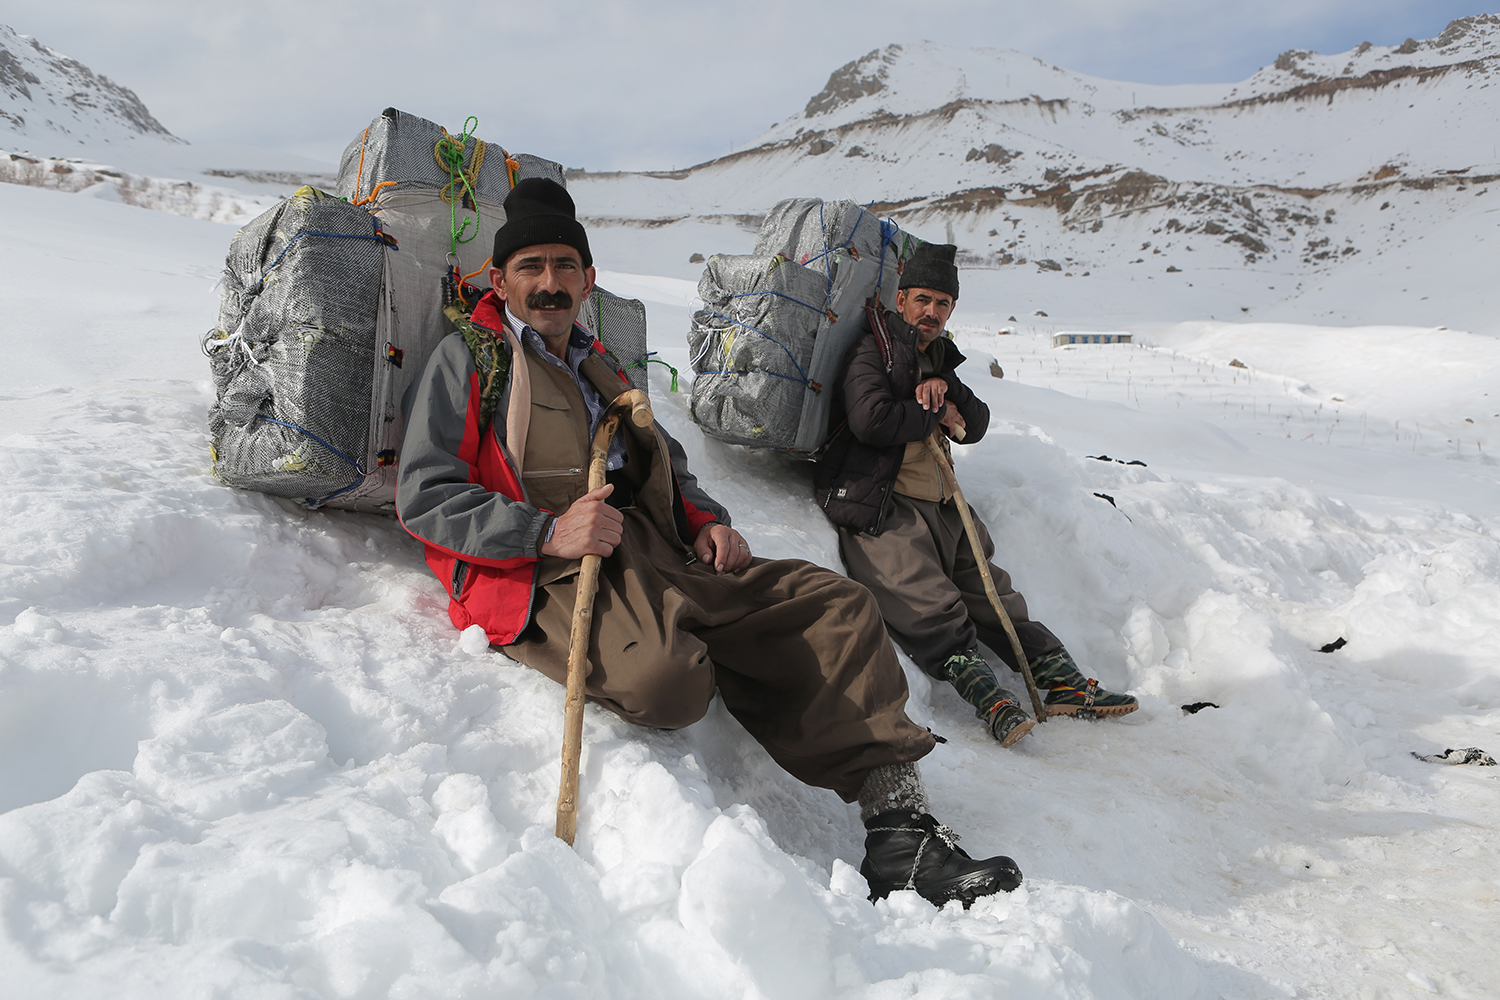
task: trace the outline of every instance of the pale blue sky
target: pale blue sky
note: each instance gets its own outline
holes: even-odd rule
[[[1340,53],[1366,40],[1383,45],[1436,36],[1453,18],[1500,10],[1498,0],[1237,0],[1054,0],[1049,4],[995,0],[799,0],[533,3],[473,0],[275,0],[230,4],[202,0],[0,0],[0,21],[134,90],[167,128],[192,142],[235,141],[297,151],[332,161],[347,141],[385,107],[393,105],[456,128],[469,113],[481,118],[480,134],[504,145],[590,169],[656,169],[686,166],[720,154],[800,110],[838,66],[893,42],[930,40],[947,44],[1014,49],[1081,74],[1144,83],[1241,81],[1290,47]]]

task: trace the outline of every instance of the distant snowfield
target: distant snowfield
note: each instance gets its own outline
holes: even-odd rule
[[[856,810],[781,773],[720,707],[683,732],[645,731],[589,708],[577,850],[553,839],[562,691],[452,627],[416,544],[389,519],[323,512],[225,488],[210,478],[204,416],[212,394],[196,338],[214,321],[216,277],[233,227],[0,184],[0,457],[0,975],[14,996],[307,998],[462,997],[1485,997],[1498,979],[1500,768],[1434,766],[1411,757],[1469,745],[1500,753],[1500,340],[1451,330],[1214,323],[1192,312],[1113,322],[1109,286],[1071,283],[1072,299],[1036,318],[992,272],[967,274],[956,322],[969,380],[995,413],[989,437],[959,452],[958,473],[1032,608],[1107,685],[1137,693],[1143,709],[1119,722],[1048,722],[1009,752],[996,747],[953,694],[909,669],[914,717],[950,739],[922,763],[935,809],[973,852],[1011,854],[1027,875],[1017,893],[938,911],[910,893],[866,902]],[[810,501],[807,467],[702,438],[662,369],[652,373],[656,410],[760,554],[839,565],[834,534]],[[647,301],[655,350],[689,378],[684,332],[693,303],[687,252],[747,251],[748,234],[705,226],[692,233],[609,228],[596,241],[606,287]],[[1135,345],[1052,349],[1050,332],[1088,327],[1135,331]]]

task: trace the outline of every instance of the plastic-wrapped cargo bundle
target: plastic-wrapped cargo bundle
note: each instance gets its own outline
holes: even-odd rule
[[[473,212],[474,204],[469,191],[481,202],[498,209],[516,181],[529,177],[546,177],[564,183],[561,165],[527,154],[510,155],[504,148],[465,133],[455,137],[435,123],[389,107],[342,153],[336,193],[356,205],[378,200],[386,190],[416,188],[437,193],[449,189],[454,179],[439,159],[435,148],[443,139],[461,145],[461,162],[469,184],[455,185],[465,215]],[[449,215],[445,201],[443,215]]]
[[[875,259],[882,265],[879,280],[883,300],[891,306],[900,265],[920,241],[902,231],[891,221],[881,219],[868,208],[849,200],[827,202],[813,198],[794,198],[780,201],[768,212],[762,223],[754,252],[758,254],[781,254],[798,263],[822,273],[831,283],[841,262],[848,259]]]
[[[234,238],[226,261],[219,327],[204,338],[218,397],[209,414],[216,474],[227,484],[279,495],[325,501],[362,483],[371,418],[371,373],[377,366],[374,336],[381,299],[385,250],[378,223],[368,212],[306,186],[293,197],[249,223]]]
[[[577,322],[596,337],[606,348],[614,363],[622,368],[632,387],[644,392],[649,392],[646,366],[648,362],[646,310],[641,301],[618,296],[596,285],[580,311]]]
[[[210,414],[216,473],[227,484],[322,505],[364,510],[391,510],[402,433],[400,402],[437,343],[453,329],[441,311],[449,266],[462,275],[483,275],[512,182],[533,175],[562,181],[561,166],[534,156],[513,156],[472,136],[452,136],[433,123],[389,108],[345,150],[337,189],[348,202],[305,188],[237,233],[227,257],[219,326],[204,338],[219,397]],[[598,289],[580,316],[644,388],[645,307]],[[445,151],[453,170],[438,162]]]
[[[453,135],[437,124],[390,107],[347,147],[341,159],[337,193],[375,212],[386,231],[399,239],[401,252],[390,257],[392,343],[406,353],[409,367],[403,368],[390,397],[396,404],[442,338],[453,329],[442,313],[442,276],[451,263],[463,274],[483,279],[497,230],[505,220],[503,204],[515,182],[538,176],[565,184],[561,165],[530,154],[511,154],[502,147],[467,134]],[[644,305],[600,289],[582,309],[579,322],[600,338],[643,390],[646,337]],[[395,468],[390,469],[380,490],[384,499],[393,498]],[[462,177],[439,161],[446,156]]]
[[[733,443],[813,454],[826,442],[831,391],[857,334],[866,300],[875,295],[893,308],[900,264],[920,241],[850,201],[826,204],[816,199],[790,199],[775,206],[763,222],[755,256],[710,258],[698,288],[705,307],[694,315],[688,344],[695,373],[690,411],[705,433]]]
[[[736,443],[777,448],[790,447],[795,439],[810,357],[820,324],[826,322],[823,304],[827,290],[825,278],[780,256],[743,256],[715,255],[709,259],[698,288],[705,307],[694,314],[689,339],[690,356],[695,373],[691,404],[692,417],[711,435]]]

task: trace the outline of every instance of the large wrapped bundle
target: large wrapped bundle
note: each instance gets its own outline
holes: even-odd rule
[[[372,333],[377,328],[386,248],[378,223],[368,212],[306,186],[291,198],[249,223],[235,236],[226,260],[219,327],[204,339],[218,398],[209,415],[216,475],[230,485],[281,495],[325,501],[359,487],[370,459],[371,377],[381,363]]]
[[[341,158],[336,194],[358,205],[378,199],[385,190],[413,188],[432,193],[457,194],[470,215],[475,207],[470,194],[496,211],[517,181],[527,177],[547,177],[563,184],[563,171],[559,164],[527,154],[510,155],[503,147],[464,133],[454,136],[435,123],[389,107],[347,146]],[[439,143],[451,143],[469,183],[455,180],[438,150]]]
[[[510,186],[528,175],[563,180],[559,165],[533,156],[516,156],[472,136],[455,136],[420,118],[389,108],[344,151],[337,189],[346,202],[307,188],[244,227],[229,247],[219,326],[204,339],[219,395],[210,415],[217,475],[228,484],[323,505],[364,510],[391,510],[402,434],[400,402],[437,343],[453,329],[442,310],[449,275],[483,277]],[[625,366],[643,362],[646,351],[643,306],[600,290],[585,307],[593,328]]]
[[[822,275],[777,256],[712,256],[698,285],[705,307],[694,314],[689,338],[690,356],[695,373],[691,404],[692,416],[709,434],[734,443],[780,448],[790,447],[795,439],[804,388],[809,382],[806,369],[820,324],[826,321],[823,305],[827,286]]]
[[[832,283],[843,260],[872,258],[880,262],[881,270],[878,279],[883,300],[893,297],[895,281],[886,279],[899,272],[900,265],[920,241],[902,231],[891,220],[882,220],[868,208],[849,200],[827,202],[814,198],[792,198],[777,203],[764,217],[754,252],[758,254],[781,254],[800,264],[820,272]]]
[[[764,221],[754,255],[735,257],[716,255],[709,260],[698,289],[705,307],[694,314],[689,340],[694,377],[690,411],[706,434],[734,443],[813,455],[826,442],[831,392],[857,334],[866,301],[873,296],[893,307],[900,266],[919,241],[852,202],[824,203],[816,199],[790,199],[775,206]]]
[[[689,338],[690,356],[695,373],[690,406],[695,421],[710,435],[732,443],[810,453],[822,446],[827,434],[828,388],[839,373],[848,350],[860,328],[859,317],[878,275],[879,261],[866,258],[844,263],[830,290],[825,276],[780,256],[712,256],[698,287],[705,307],[694,314]]]
[[[538,176],[566,184],[561,165],[527,153],[516,154],[464,132],[455,136],[437,124],[389,107],[342,153],[337,193],[376,214],[385,230],[399,240],[401,252],[390,257],[391,283],[395,299],[392,323],[409,360],[394,401],[400,401],[408,383],[419,374],[433,348],[453,329],[444,316],[442,277],[450,265],[483,285],[496,230],[505,222],[503,202],[516,182]],[[638,388],[645,389],[646,328],[644,306],[599,288],[580,312],[580,322],[608,346]],[[386,474],[393,497],[395,469]]]

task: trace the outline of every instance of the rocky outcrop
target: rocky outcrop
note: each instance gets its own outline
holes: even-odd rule
[[[76,60],[52,50],[35,39],[0,24],[0,90],[5,96],[5,107],[0,110],[0,127],[27,139],[34,145],[53,139],[101,139],[147,137],[180,143],[150,112],[134,92],[93,71]]]

